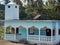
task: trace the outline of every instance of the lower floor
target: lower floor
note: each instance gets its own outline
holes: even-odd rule
[[[47,43],[51,43],[56,40],[54,39],[56,38],[55,35],[55,29],[53,29],[53,30],[47,27],[46,26],[40,29],[36,28],[38,27],[33,26],[27,29],[25,27],[21,26],[15,28],[11,26],[9,26],[5,28],[5,40],[14,40],[12,41],[16,40],[14,41],[23,40],[21,39],[27,40],[34,43],[38,43],[42,42]]]
[[[49,44],[54,43],[58,43],[56,42],[60,41],[60,22],[58,23],[59,22],[49,21],[6,21],[5,24],[4,37],[5,40],[11,40],[16,41],[24,39],[30,41],[32,43],[51,43]]]

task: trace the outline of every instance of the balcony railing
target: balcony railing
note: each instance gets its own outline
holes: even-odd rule
[[[5,36],[6,40],[14,40],[15,38],[15,34],[6,34]]]
[[[28,40],[31,41],[39,41],[39,36],[37,35],[28,35]]]
[[[40,37],[37,35],[28,35],[28,40],[31,41],[37,41],[46,42],[50,42],[55,40],[55,37],[53,36],[40,36]]]

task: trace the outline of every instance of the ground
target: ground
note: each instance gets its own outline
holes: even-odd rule
[[[13,43],[5,40],[0,40],[0,45],[25,45],[23,44],[17,43]],[[41,45],[50,45],[48,44],[38,44]],[[55,45],[60,45],[60,43],[58,44]],[[31,43],[31,45],[32,45],[32,44]]]
[[[23,45],[25,44],[20,44],[12,43],[8,41],[2,40],[0,40],[0,45]]]

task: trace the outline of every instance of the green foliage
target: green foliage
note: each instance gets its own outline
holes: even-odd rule
[[[4,20],[5,14],[4,16],[4,11],[2,10],[0,10],[0,20]]]
[[[55,0],[54,1],[48,1],[48,2],[46,2],[46,5],[43,4],[42,0],[40,1],[38,0],[37,1],[33,1],[31,0],[31,3],[30,0],[27,0],[28,1],[28,4],[25,6],[22,5],[22,2],[20,0],[18,4],[20,5],[20,8],[19,8],[19,17],[21,20],[24,20],[27,19],[28,20],[28,19],[30,20],[33,19],[33,17],[35,17],[37,14],[40,14],[42,16],[39,18],[40,20],[45,20],[46,19],[46,20],[54,20],[54,19],[57,20],[57,19],[60,19],[60,14],[59,14],[59,11],[56,8],[59,8],[57,7],[60,4],[59,1],[57,2]],[[0,9],[0,20],[4,19],[5,16],[4,15],[5,12],[4,12],[4,8],[3,9],[2,8]],[[55,4],[57,4],[57,6]],[[25,0],[26,1],[26,0]],[[59,10],[60,10],[60,9]]]
[[[0,39],[4,39],[4,26],[0,26]]]

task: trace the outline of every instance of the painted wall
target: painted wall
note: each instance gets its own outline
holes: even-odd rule
[[[9,5],[5,5],[5,20],[8,20],[19,19],[19,6],[14,4],[7,4]],[[10,6],[10,8],[7,7]],[[14,7],[17,6],[17,8]]]
[[[21,21],[17,20],[18,21],[14,20],[11,20],[13,21],[5,21],[5,27],[8,26],[18,27],[18,26],[22,25],[22,26],[27,28],[28,29],[30,27],[34,26],[38,28],[39,29],[43,28],[44,26],[48,26],[47,27],[52,29],[52,22],[50,21],[27,21],[29,20],[26,21],[22,20],[24,21],[19,20]]]
[[[54,40],[56,41],[54,42],[59,41],[60,36],[58,34],[58,28],[60,28],[60,22],[55,23],[57,22],[55,21],[43,21],[39,20],[41,21],[36,20],[38,21],[34,20],[36,21],[32,20],[34,21],[28,20],[13,20],[9,21],[5,21],[5,27],[10,26],[14,27],[15,28],[21,26],[25,27],[27,29],[33,26],[37,27],[39,30],[44,27],[46,26],[51,29],[55,28],[56,27],[55,31],[56,29],[56,35],[53,37],[57,38]],[[56,25],[57,24],[59,25]],[[20,31],[19,30],[19,32],[20,32]]]

